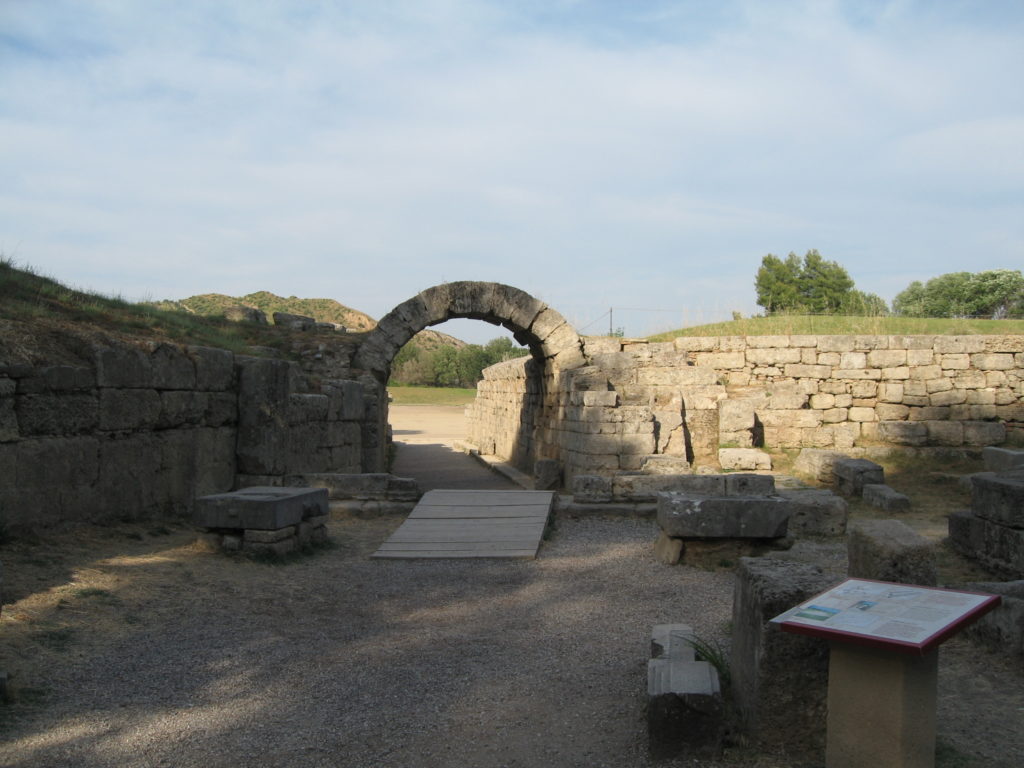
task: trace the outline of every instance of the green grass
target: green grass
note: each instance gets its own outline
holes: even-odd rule
[[[161,309],[151,304],[129,302],[119,298],[71,288],[0,255],[0,318],[28,324],[48,323],[58,329],[86,327],[138,337],[216,347],[242,352],[255,345],[288,351],[290,345],[290,333],[273,327],[231,322],[222,317],[210,317],[176,309]]]
[[[1024,320],[990,320],[945,318],[867,317],[822,315],[774,315],[767,317],[753,317],[674,330],[649,337],[650,341],[667,341],[682,336],[753,336],[776,335],[843,335],[852,334],[875,335],[931,335],[1024,334]]]
[[[389,386],[388,391],[393,398],[392,405],[429,405],[464,406],[470,403],[475,399],[476,389],[423,387]]]

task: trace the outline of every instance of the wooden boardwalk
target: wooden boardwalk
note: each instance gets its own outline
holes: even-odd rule
[[[427,558],[535,558],[550,515],[554,493],[547,491],[531,491],[431,490],[425,494],[406,520],[374,554],[374,558],[406,559]]]

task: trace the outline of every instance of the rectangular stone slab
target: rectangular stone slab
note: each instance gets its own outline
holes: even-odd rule
[[[1011,528],[1024,529],[1024,470],[1015,470],[991,476],[977,475],[973,478],[971,508],[975,515]]]
[[[775,497],[719,497],[703,498],[679,494],[665,493],[659,495],[657,519],[663,531],[670,536],[682,538],[778,538],[786,535],[791,508],[789,501]]]
[[[300,523],[305,518],[329,514],[327,489],[264,487],[252,487],[232,492],[201,497],[196,500],[194,511],[194,521],[196,525],[208,528],[222,528],[273,530]]]

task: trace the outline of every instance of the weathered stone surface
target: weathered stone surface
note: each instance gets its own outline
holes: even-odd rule
[[[299,524],[304,518],[328,514],[328,498],[326,490],[320,489],[298,488],[255,487],[229,493],[211,495],[197,499],[194,512],[195,523],[199,526],[209,528],[259,529],[270,530]]]
[[[542,459],[535,462],[533,477],[535,490],[555,490],[561,487],[562,477],[562,471],[561,464],[558,460],[552,459]]]
[[[239,381],[238,414],[238,464],[240,472],[246,474],[280,474],[286,471],[287,445],[287,432],[280,427],[287,423],[290,388],[290,372],[288,363],[278,360],[236,357]]]
[[[196,388],[196,374],[194,362],[181,348],[170,344],[158,343],[152,347],[149,357],[149,363],[152,373],[153,388],[160,390],[190,390]]]
[[[252,555],[257,555],[279,557],[295,552],[299,547],[299,542],[297,536],[293,536],[269,543],[250,541],[243,541],[242,550],[246,553]]]
[[[344,474],[340,473],[305,473],[290,479],[300,481],[307,485],[327,490],[331,499],[348,499],[402,501],[416,500],[422,495],[416,481],[410,478],[402,478],[385,473]]]
[[[794,472],[813,478],[819,482],[830,484],[834,481],[833,468],[836,459],[844,457],[842,453],[836,451],[813,448],[803,448],[794,463]]]
[[[259,309],[252,307],[241,305],[225,307],[223,314],[226,319],[235,322],[248,322],[263,325],[268,325],[266,313]]]
[[[753,448],[721,448],[718,452],[719,462],[723,470],[771,470],[771,458],[769,454]]]
[[[149,358],[142,350],[134,347],[113,347],[111,348],[99,348],[96,352],[96,363],[97,385],[101,387],[122,388],[151,387],[153,382],[153,373]]]
[[[781,498],[745,497],[723,497],[703,498],[677,493],[663,493],[658,496],[658,523],[668,536],[684,538],[778,538],[786,535],[790,509],[788,503]]]
[[[986,470],[994,472],[1000,472],[1020,468],[1024,468],[1024,450],[1003,448],[991,446],[985,447],[982,451],[982,456]]]
[[[696,635],[693,629],[689,624],[681,623],[656,625],[652,628],[650,658],[663,658],[690,662],[695,661],[694,641],[696,640]]]
[[[1024,579],[1006,582],[976,582],[964,584],[957,587],[964,590],[1001,595],[1001,603],[997,608],[982,617],[966,629],[966,635],[972,639],[982,643],[999,653],[1008,653],[1024,657]]]
[[[671,475],[688,474],[692,472],[692,468],[689,462],[683,456],[675,456],[660,454],[654,454],[643,457],[640,468],[641,472],[649,474]]]
[[[928,441],[928,430],[925,422],[895,421],[882,420],[878,425],[880,438],[887,442],[898,445],[906,445],[917,446],[926,445]]]
[[[884,484],[865,484],[862,490],[862,496],[865,502],[883,510],[893,512],[910,510],[911,505],[910,499],[904,494],[897,492],[889,486]]]
[[[187,348],[187,353],[191,358],[195,369],[196,381],[196,388],[202,391],[210,391],[223,392],[228,390],[232,387],[234,376],[234,355],[230,351],[206,347],[192,346]]]
[[[275,325],[281,326],[296,331],[306,331],[313,330],[317,324],[315,318],[284,312],[273,312],[272,315]]]
[[[971,507],[974,514],[996,523],[1014,528],[1024,529],[1024,468],[993,475],[977,475],[973,478]]]
[[[969,511],[959,511],[951,514],[948,521],[949,541],[954,548],[966,556],[979,561],[994,572],[1015,579],[1024,579],[1024,531],[999,524],[978,516]]]
[[[648,728],[651,752],[656,758],[666,758],[680,754],[706,756],[714,756],[720,751],[724,730],[724,709],[717,672],[707,661],[684,661],[660,658],[648,661]]]
[[[767,558],[740,558],[734,589],[730,665],[733,697],[738,711],[741,726],[753,742],[769,746],[785,746],[789,755],[817,757],[820,764],[824,751],[828,657],[828,646],[824,640],[782,632],[770,619],[825,590],[835,582],[817,567],[801,563]]]
[[[773,476],[747,473],[724,474],[725,488],[725,496],[771,496],[775,494],[775,480]]]
[[[848,505],[846,500],[829,490],[817,489],[780,489],[776,493],[789,502],[791,511],[787,533],[792,536],[808,535],[813,536],[829,536],[842,535],[846,530],[848,515]]]
[[[681,559],[684,547],[683,539],[671,537],[662,531],[655,543],[654,550],[655,559],[667,565],[674,565],[679,563]]]
[[[860,459],[845,457],[840,457],[833,462],[833,473],[840,493],[849,496],[860,496],[865,484],[884,484],[884,469],[876,463],[866,459]]]
[[[937,582],[937,575],[934,546],[902,522],[895,520],[861,520],[851,523],[848,533],[848,573],[850,577],[892,582],[934,586]]]
[[[60,436],[86,434],[95,430],[100,420],[97,398],[90,394],[66,393],[21,395],[15,398],[14,410],[17,421],[17,430],[21,436],[29,437],[42,436]]]

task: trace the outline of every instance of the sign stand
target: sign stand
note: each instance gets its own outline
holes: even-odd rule
[[[850,579],[772,619],[784,631],[827,639],[830,647],[826,768],[933,768],[935,753],[938,645],[1001,603],[998,596],[860,579]]]

